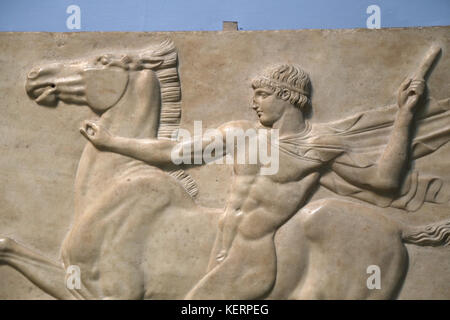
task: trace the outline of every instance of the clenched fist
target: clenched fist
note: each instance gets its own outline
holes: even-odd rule
[[[412,79],[408,78],[401,84],[398,95],[398,100],[397,100],[399,108],[406,111],[414,112],[416,107],[419,100],[423,94],[425,88],[425,84],[424,80]]]

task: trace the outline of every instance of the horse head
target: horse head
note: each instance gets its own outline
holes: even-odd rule
[[[118,104],[126,91],[133,75],[142,71],[153,72],[158,83],[158,98],[159,104],[171,103],[171,104],[179,102],[181,93],[177,67],[177,55],[173,41],[167,40],[157,46],[140,51],[121,54],[113,54],[109,53],[89,58],[85,60],[65,63],[61,62],[35,67],[28,73],[25,88],[28,96],[38,104],[45,106],[57,106],[59,101],[69,104],[88,106],[96,113],[100,115]]]
[[[68,104],[84,105],[89,107],[97,113],[103,113],[117,103],[125,91],[129,79],[129,75],[125,61],[126,55],[121,58],[107,54],[83,61],[68,63],[54,63],[43,66],[35,67],[28,73],[26,85],[26,89],[28,96],[38,104],[46,106],[56,106],[60,100]]]

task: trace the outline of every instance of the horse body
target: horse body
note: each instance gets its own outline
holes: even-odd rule
[[[159,299],[182,299],[206,272],[221,210],[198,206],[179,181],[167,172],[134,159],[113,153],[98,150],[87,142],[80,160],[75,183],[75,220],[61,247],[62,263],[51,261],[7,238],[0,239],[0,262],[15,268],[43,290],[57,298],[132,299],[152,298]],[[381,215],[380,210],[338,200],[322,200],[308,204],[278,230],[274,238],[277,256],[277,281],[267,299],[354,298],[394,298],[407,270],[407,254],[402,239],[404,227]],[[127,137],[144,138],[157,138],[161,132],[161,100],[174,101],[173,74],[157,68],[169,61],[173,67],[172,44],[166,44],[169,59],[164,60],[164,55],[143,56],[140,63],[150,68],[124,68],[125,58],[100,57],[101,65],[88,63],[44,67],[30,71],[27,93],[40,104],[52,104],[59,99],[69,103],[88,105],[101,116],[99,121],[113,134]],[[383,272],[383,286],[381,290],[368,291],[366,267],[377,264]],[[79,290],[66,288],[66,268],[73,265],[80,266],[83,288]],[[162,78],[172,82],[162,91]],[[170,117],[174,108],[163,116]]]

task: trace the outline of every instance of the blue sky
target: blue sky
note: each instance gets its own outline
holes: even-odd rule
[[[381,10],[381,27],[396,27],[450,25],[450,0],[220,0],[121,0],[117,1],[105,0],[0,0],[0,31],[52,31],[56,32],[75,31],[67,28],[66,21],[69,16],[66,12],[68,5],[78,5],[81,10],[81,31],[155,31],[222,30],[222,21],[227,20],[238,21],[242,30],[301,29],[308,28],[365,28],[368,15],[365,9],[370,5],[378,5]]]

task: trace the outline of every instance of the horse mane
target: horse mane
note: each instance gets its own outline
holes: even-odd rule
[[[139,57],[141,61],[163,58],[162,64],[154,70],[160,83],[161,91],[161,104],[160,118],[157,136],[158,139],[163,139],[176,140],[178,135],[178,129],[180,128],[181,114],[181,87],[178,69],[178,55],[173,41],[167,39],[152,50],[146,52]],[[179,181],[191,197],[195,197],[198,193],[198,187],[194,179],[182,169],[169,172],[170,175]]]
[[[154,70],[160,83],[161,91],[161,99],[162,103],[160,115],[160,119],[157,138],[160,139],[176,139],[178,130],[180,125],[181,115],[181,89],[180,80],[178,72],[178,55],[174,44],[171,40],[167,39],[157,46],[146,51],[139,55],[139,63],[141,67],[146,68],[146,61],[162,60],[162,63],[157,67]]]

